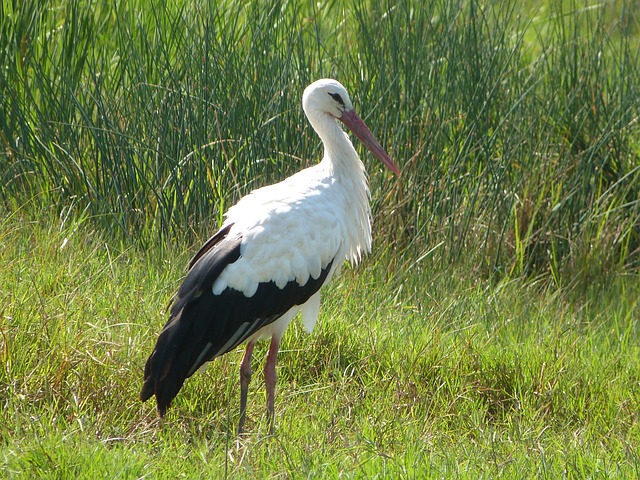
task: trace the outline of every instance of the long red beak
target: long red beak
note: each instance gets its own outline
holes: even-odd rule
[[[371,131],[360,117],[352,110],[348,111],[345,111],[339,119],[343,122],[370,151],[377,158],[390,170],[397,175],[400,176],[401,174],[398,168],[393,162],[387,153],[375,138]]]

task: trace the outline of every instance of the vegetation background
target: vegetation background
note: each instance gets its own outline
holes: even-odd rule
[[[252,2],[0,0],[0,463],[8,477],[41,478],[294,477],[491,478],[500,477],[628,478],[640,476],[640,276],[640,5],[638,1],[448,1]],[[165,319],[165,306],[180,281],[189,257],[218,225],[225,210],[250,189],[276,181],[319,160],[322,148],[299,107],[302,90],[313,80],[327,75],[338,79],[350,90],[355,106],[402,169],[402,178],[394,178],[362,152],[370,174],[374,214],[374,253],[361,267],[348,271],[326,291],[318,329],[307,337],[295,323],[286,335],[280,361],[275,436],[268,436],[260,375],[251,386],[246,437],[235,439],[239,352],[231,353],[188,381],[162,426],[152,405],[137,401],[144,362]]]

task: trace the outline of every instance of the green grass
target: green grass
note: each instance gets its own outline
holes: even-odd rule
[[[274,477],[351,478],[631,478],[640,476],[640,305],[640,20],[629,2],[478,2],[474,0],[373,2],[199,2],[138,0],[116,3],[0,0],[0,453],[0,466],[8,478],[270,478]],[[241,195],[316,162],[322,151],[300,108],[300,95],[308,82],[329,75],[345,83],[357,108],[403,170],[395,180],[363,154],[371,179],[375,231],[374,254],[355,270],[349,269],[326,291],[318,329],[307,336],[296,322],[285,335],[279,366],[275,436],[269,437],[261,370],[266,345],[257,347],[245,438],[236,439],[239,349],[186,382],[164,424],[159,424],[153,405],[139,403],[142,369],[191,254],[220,222],[222,213]]]
[[[159,425],[153,405],[137,400],[144,362],[165,319],[164,309],[179,279],[188,256],[186,249],[114,250],[88,223],[63,223],[44,211],[36,221],[19,213],[4,217],[0,234],[2,298],[0,397],[0,462],[9,476],[49,478],[160,478],[281,477],[465,477],[619,478],[637,475],[639,469],[640,355],[640,286],[637,277],[618,277],[605,287],[552,289],[520,279],[499,283],[469,277],[468,266],[439,270],[434,266],[428,277],[415,269],[389,275],[387,255],[376,256],[356,271],[349,270],[326,293],[317,331],[307,336],[296,322],[285,336],[279,366],[275,437],[269,437],[261,369],[267,345],[260,345],[255,356],[256,375],[250,391],[247,436],[238,442],[233,434],[237,419],[239,350],[224,357],[186,383],[163,425]]]

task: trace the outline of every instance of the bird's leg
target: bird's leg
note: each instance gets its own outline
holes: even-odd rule
[[[248,342],[240,367],[240,386],[241,390],[240,395],[240,416],[238,426],[238,434],[239,436],[242,432],[245,420],[247,398],[248,392],[248,387],[252,376],[251,359],[254,346],[254,340]]]
[[[272,338],[265,365],[264,372],[267,400],[267,406],[268,420],[270,424],[270,434],[273,434],[274,428],[274,416],[275,394],[276,383],[277,381],[276,365],[280,339],[275,336]]]

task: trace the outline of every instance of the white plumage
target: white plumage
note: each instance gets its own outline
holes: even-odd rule
[[[227,211],[225,225],[232,225],[229,235],[242,235],[241,258],[224,270],[214,285],[214,293],[219,293],[228,287],[241,291],[248,297],[254,294],[259,283],[274,281],[280,289],[293,279],[303,286],[310,277],[318,278],[322,268],[338,255],[341,246],[345,220],[340,217],[341,205],[346,201],[331,188],[331,176],[319,169],[320,165],[304,170],[282,182],[256,190],[242,199]],[[358,229],[361,236],[367,236],[362,224]]]
[[[301,311],[304,327],[311,332],[316,322],[320,305],[320,288],[338,274],[345,260],[356,264],[371,248],[370,198],[365,169],[348,137],[335,120],[340,120],[395,174],[399,171],[362,121],[355,113],[346,90],[335,80],[325,79],[314,82],[303,93],[303,108],[311,124],[322,140],[325,151],[322,161],[276,184],[253,191],[228,210],[221,228],[195,256],[190,265],[190,270],[174,300],[169,318],[145,367],[145,379],[141,395],[143,401],[155,394],[159,412],[163,415],[185,380],[206,362],[231,350],[241,343],[248,342],[241,366],[241,411],[238,430],[242,431],[248,385],[251,375],[250,360],[255,340],[267,337],[272,338],[265,368],[268,412],[273,420],[276,357],[282,335],[295,315]]]

